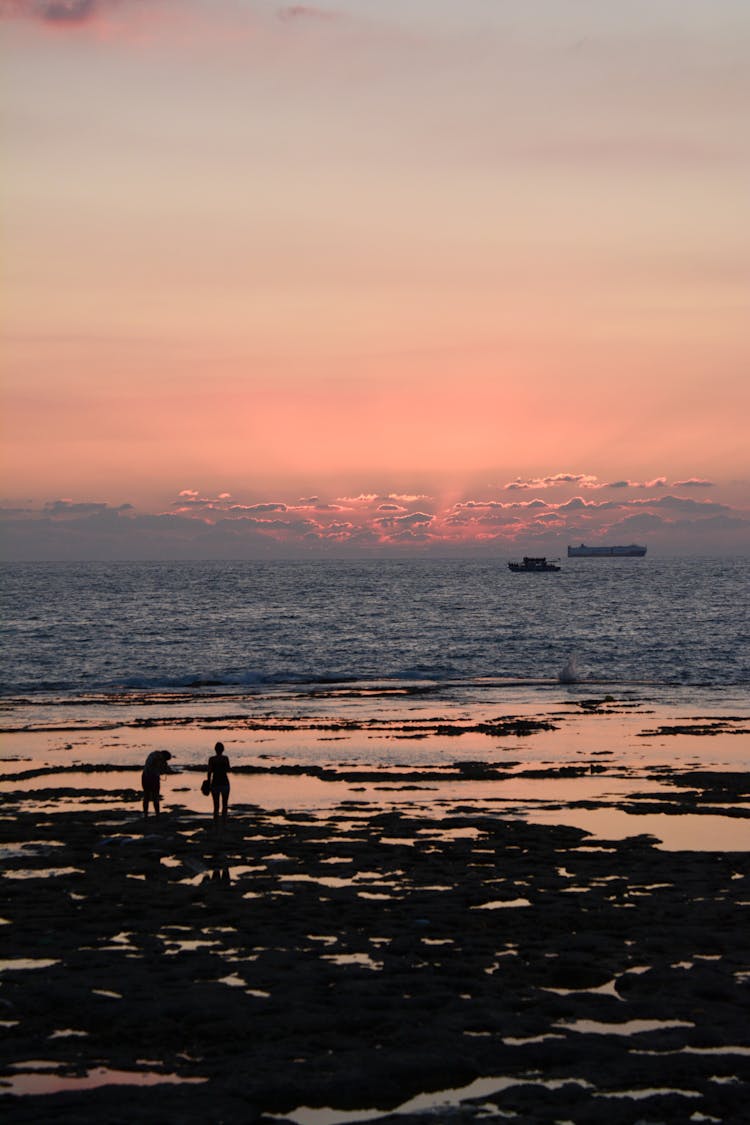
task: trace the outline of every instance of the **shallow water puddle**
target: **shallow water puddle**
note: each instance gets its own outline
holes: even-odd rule
[[[617,992],[616,985],[617,981],[614,979],[602,985],[592,988],[584,988],[572,989],[549,987],[543,987],[539,990],[561,996],[582,995],[598,995],[611,997],[622,1002],[624,998]]]
[[[67,867],[55,868],[47,867],[38,869],[23,869],[7,870],[3,872],[3,877],[7,879],[30,880],[30,879],[63,877],[74,874],[84,874],[83,869],[72,867]]]
[[[348,954],[323,954],[321,959],[339,965],[355,965],[377,971],[381,970],[383,966],[382,962],[378,962],[374,960],[366,953],[352,953]]]
[[[636,1019],[622,1022],[608,1022],[579,1019],[580,1020],[558,1022],[552,1025],[570,1031],[587,1034],[621,1035],[625,1036],[680,1027],[694,1027],[695,1023],[679,1020]]]
[[[373,1121],[392,1115],[404,1115],[423,1112],[434,1112],[459,1106],[466,1100],[491,1096],[520,1085],[534,1085],[555,1091],[569,1084],[591,1090],[591,1084],[582,1079],[541,1080],[537,1077],[505,1078],[505,1077],[479,1078],[462,1088],[444,1090],[419,1094],[391,1110],[383,1110],[375,1108],[359,1110],[339,1110],[329,1107],[316,1108],[303,1106],[282,1115],[269,1115],[270,1119],[289,1120],[298,1125],[346,1125],[357,1122]]]
[[[663,1051],[655,1050],[638,1049],[632,1050],[633,1054],[648,1056],[654,1056],[688,1054],[710,1056],[735,1055],[750,1056],[750,1046],[742,1045],[723,1045],[708,1047],[697,1047],[687,1046],[677,1049],[672,1049]]]
[[[564,1038],[563,1036],[553,1033],[540,1034],[540,1035],[525,1037],[503,1037],[501,1041],[504,1045],[515,1046],[523,1046],[531,1044],[536,1044],[553,1039],[559,1040]]]
[[[474,839],[485,838],[486,834],[479,829],[474,827],[459,828],[453,829],[438,829],[432,828],[428,828],[418,829],[416,835],[420,838],[425,838],[436,841],[447,842],[460,839]]]
[[[315,876],[303,874],[295,874],[293,875],[282,875],[279,880],[284,884],[293,882],[304,883],[313,883],[332,888],[350,887],[353,882],[353,878],[347,878],[331,876]]]
[[[524,817],[531,822],[560,824],[581,828],[596,837],[614,839],[648,835],[653,837],[658,848],[667,851],[750,851],[750,820],[723,815],[682,813],[678,815],[663,813],[631,813],[615,808],[589,810],[559,807],[552,810],[529,806],[524,811]],[[578,850],[596,850],[590,846]]]
[[[103,1067],[99,1067],[81,1076],[66,1076],[55,1073],[43,1073],[28,1071],[16,1075],[0,1077],[0,1090],[19,1096],[40,1095],[72,1090],[91,1089],[107,1085],[125,1085],[152,1086],[160,1084],[199,1084],[207,1082],[208,1078],[198,1077],[182,1077],[175,1074],[161,1074],[156,1072],[116,1070]],[[50,1063],[50,1067],[60,1067],[60,1063]],[[24,1063],[14,1064],[20,1067],[29,1065]]]
[[[0,846],[0,859],[6,859],[21,855],[44,855],[53,849],[65,846],[64,842],[56,840],[43,841],[27,841],[15,843],[7,843]]]
[[[209,949],[215,949],[221,946],[221,942],[217,940],[195,939],[183,939],[168,937],[161,935],[156,935],[162,937],[166,944],[164,954],[168,956],[173,956],[179,953],[186,952],[192,952],[202,948]]]
[[[637,1089],[596,1093],[595,1097],[610,1099],[619,1099],[642,1100],[654,1097],[663,1097],[675,1095],[687,1098],[703,1098],[702,1094],[697,1091],[672,1088],[641,1088]]]
[[[6,959],[0,960],[0,972],[22,970],[37,970],[47,968],[61,963],[59,959],[33,958],[16,958],[14,959]]]
[[[237,974],[233,973],[217,979],[217,983],[222,983],[230,987],[236,987],[247,988],[247,982]]]
[[[519,898],[511,900],[495,900],[469,908],[475,910],[492,910],[505,908],[528,907],[532,905],[529,899],[523,898]]]

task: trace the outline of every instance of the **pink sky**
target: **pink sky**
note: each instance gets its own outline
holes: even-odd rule
[[[556,549],[582,538],[645,542],[663,552],[744,553],[750,550],[749,371],[750,185],[750,10],[744,0],[588,5],[575,0],[506,3],[348,0],[330,8],[216,0],[64,0],[0,4],[6,61],[5,314],[3,539],[8,557],[265,557],[270,553]]]

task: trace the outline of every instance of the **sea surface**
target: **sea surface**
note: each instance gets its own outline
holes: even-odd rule
[[[733,697],[750,686],[750,560],[640,558],[564,560],[558,574],[512,574],[504,561],[345,561],[13,564],[2,567],[1,692],[8,697],[186,689],[198,695],[221,689],[262,692],[270,686],[429,681],[432,685],[487,682],[515,685],[554,684],[572,655],[580,681],[618,689],[627,686],[725,691]]]
[[[126,809],[138,804],[141,764],[153,749],[170,749],[175,776],[164,779],[167,806],[207,812],[199,781],[214,740],[225,741],[232,767],[232,805],[313,810],[353,804],[437,811],[460,807],[573,825],[603,837],[649,832],[669,847],[750,849],[750,822],[741,788],[714,807],[684,808],[672,779],[697,768],[736,778],[750,769],[750,680],[747,560],[647,559],[564,560],[559,574],[512,574],[505,563],[440,561],[84,564],[12,564],[1,570],[3,675],[0,702],[2,744],[0,798],[34,800],[38,808],[85,807],[92,801]],[[575,683],[560,681],[574,660]]]

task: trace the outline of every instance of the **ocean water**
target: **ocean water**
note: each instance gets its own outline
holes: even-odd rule
[[[7,697],[186,688],[200,695],[218,687],[259,692],[269,685],[399,681],[447,684],[459,681],[555,684],[562,666],[573,654],[582,682],[618,688],[628,685],[743,691],[750,683],[749,560],[637,558],[564,560],[560,574],[512,575],[504,561],[369,561],[17,564],[2,567],[2,693]]]

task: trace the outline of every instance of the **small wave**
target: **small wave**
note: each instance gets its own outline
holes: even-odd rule
[[[288,688],[302,693],[327,688],[383,685],[431,685],[435,690],[454,687],[534,687],[563,686],[574,687],[597,686],[611,689],[688,687],[726,689],[748,687],[748,673],[740,668],[737,675],[719,677],[695,675],[688,680],[678,675],[653,676],[602,675],[588,669],[584,672],[568,658],[557,675],[539,675],[532,672],[516,675],[493,674],[492,670],[475,670],[420,665],[383,670],[377,674],[370,670],[336,671],[332,670],[268,671],[250,670],[242,672],[210,671],[197,672],[193,670],[173,675],[148,674],[101,678],[92,676],[76,682],[52,677],[32,681],[16,680],[0,685],[0,698],[34,697],[55,695],[60,698],[83,695],[140,692],[192,692],[198,697],[220,691],[261,693],[265,690]]]
[[[572,684],[580,682],[582,676],[578,668],[575,655],[571,654],[566,661],[559,673],[558,678],[560,683],[565,684]]]

